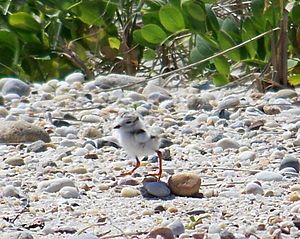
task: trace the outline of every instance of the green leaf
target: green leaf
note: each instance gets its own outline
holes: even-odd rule
[[[7,66],[11,66],[12,64],[16,64],[19,56],[19,43],[15,35],[11,32],[5,29],[1,29],[0,32],[0,53],[1,51],[0,58],[0,62],[5,65]],[[0,67],[1,69],[1,65]]]
[[[199,35],[197,35],[196,40],[196,46],[198,50],[201,54],[202,55],[206,58],[214,54],[215,52],[208,42],[201,36]]]
[[[252,22],[250,18],[248,18],[244,21],[242,29],[242,40],[243,42],[248,40],[256,36],[257,34],[254,27]],[[253,41],[252,41],[246,44],[245,47],[247,50],[248,54],[249,54],[251,59],[254,59],[257,54],[257,40]]]
[[[290,14],[291,15],[291,19],[294,24],[298,26],[300,25],[300,5],[295,5],[297,6],[294,6]]]
[[[229,84],[229,80],[228,77],[225,76],[221,74],[216,73],[218,74],[214,74],[213,77],[213,82],[215,85],[216,86],[222,86],[227,84],[228,82]]]
[[[215,66],[217,70],[220,74],[225,76],[229,76],[230,72],[230,65],[227,60],[224,56],[222,56],[215,58],[213,61]]]
[[[299,59],[295,58],[291,59],[288,59],[288,68],[289,72],[290,70],[294,70],[292,69],[297,66],[300,61]]]
[[[162,7],[159,12],[159,18],[161,23],[165,28],[166,29],[171,32],[176,32],[181,30],[185,28],[185,25],[183,16],[181,12],[177,8],[170,4],[167,4]]]
[[[216,33],[219,31],[220,27],[220,25],[218,19],[212,9],[212,5],[206,4],[205,7],[207,15],[207,19],[208,25],[211,29],[212,30]]]
[[[240,39],[240,32],[237,26],[237,22],[231,17],[227,17],[223,22],[221,27],[221,31],[222,30],[232,37],[235,41],[239,41]]]
[[[78,6],[71,10],[78,16],[78,17],[81,21],[89,25],[91,25],[100,26],[104,24],[104,22],[101,16],[101,7],[98,3],[97,1],[82,1]]]
[[[165,32],[158,26],[154,24],[147,24],[149,25],[145,25],[141,30],[141,34],[144,39],[149,42],[155,44],[159,44],[165,40],[167,36]]]
[[[121,43],[119,39],[115,37],[109,37],[108,40],[109,44],[111,48],[119,49]]]
[[[206,13],[204,9],[204,5],[199,2],[196,2],[192,0],[182,0],[181,3],[182,8],[193,18],[199,21],[205,21],[206,19]]]
[[[11,26],[18,29],[29,32],[38,32],[41,30],[41,26],[39,22],[36,21],[34,17],[29,14],[25,12],[18,12],[9,16],[9,17],[8,21]]]
[[[143,58],[148,61],[153,60],[156,58],[156,53],[153,49],[147,48],[146,47],[143,54]]]
[[[227,50],[225,49],[231,48],[235,46],[236,46],[236,44],[232,38],[225,32],[221,30],[220,30],[218,34],[218,39],[220,46],[222,50]],[[240,54],[239,49],[235,49],[237,50],[233,50],[227,53],[228,57],[235,61],[239,61],[241,57],[240,58]]]
[[[295,86],[296,86],[300,85],[300,74],[295,74],[297,75],[290,76],[288,77],[288,81],[290,85]]]

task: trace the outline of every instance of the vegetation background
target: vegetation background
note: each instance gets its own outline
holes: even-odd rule
[[[300,46],[300,5],[298,1],[278,0],[226,0],[222,1],[208,0],[125,0],[121,1],[115,0],[17,0],[1,0],[0,5],[0,77],[12,76],[32,82],[49,80],[55,78],[61,79],[68,73],[80,70],[90,79],[99,74],[120,73],[134,75],[138,72],[147,77],[175,72],[188,79],[212,79],[216,86],[224,85],[241,77],[256,73],[261,91],[271,86],[280,87],[294,86],[300,84],[299,62]]]

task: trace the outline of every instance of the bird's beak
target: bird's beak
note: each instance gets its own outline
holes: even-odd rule
[[[122,125],[117,125],[112,128],[116,129],[119,129],[121,126]]]

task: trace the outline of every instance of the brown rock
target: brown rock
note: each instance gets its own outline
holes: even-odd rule
[[[266,114],[271,115],[278,114],[282,111],[281,110],[278,106],[272,105],[264,105],[263,108],[263,112]]]
[[[191,173],[180,173],[173,175],[169,178],[168,183],[169,186],[171,190],[175,195],[182,196],[192,196],[198,193],[201,183],[201,179],[198,175]]]
[[[157,236],[160,236],[165,239],[173,239],[175,238],[173,233],[172,230],[166,227],[157,227],[159,228],[155,228],[151,231],[150,232],[147,237],[148,238],[157,238]]]
[[[31,124],[25,121],[0,121],[0,143],[17,143],[34,142],[40,140],[41,140],[45,142],[50,142],[50,138],[48,134],[43,129]]]

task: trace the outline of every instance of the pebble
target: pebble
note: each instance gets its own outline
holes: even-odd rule
[[[238,149],[240,146],[238,142],[236,140],[227,138],[224,138],[220,140],[216,143],[216,147],[220,147],[224,149],[230,149],[228,148]]]
[[[28,96],[30,93],[30,86],[24,82],[18,79],[14,78],[4,78],[0,79],[0,87],[3,95],[5,96],[9,94],[16,94],[19,96]]]
[[[224,98],[218,105],[218,109],[221,110],[226,109],[235,108],[240,105],[240,99],[238,97],[234,96],[228,96]]]
[[[8,185],[2,189],[2,193],[4,197],[14,197],[19,198],[20,196],[19,191],[12,185]]]
[[[170,93],[165,89],[159,86],[154,84],[151,82],[149,82],[143,90],[142,94],[147,97],[148,97],[153,93],[158,93],[165,97],[167,98],[165,99],[170,99],[171,97]]]
[[[2,239],[34,239],[34,237],[29,232],[25,232],[26,231],[22,232],[17,232],[7,233],[3,233],[1,236]]]
[[[15,157],[10,157],[5,160],[4,162],[9,165],[14,166],[20,166],[25,165],[24,159],[22,157],[14,156]]]
[[[292,98],[297,97],[297,93],[293,90],[289,89],[283,89],[279,91],[273,95],[273,98]]]
[[[24,121],[0,121],[0,143],[23,143],[34,142],[40,140],[41,140],[45,142],[50,142],[50,138],[48,134],[42,129],[34,125],[28,123]]]
[[[82,138],[86,138],[93,139],[100,138],[102,135],[99,129],[98,129],[94,127],[86,127],[88,128],[84,128],[82,132],[80,133]]]
[[[75,185],[74,183],[71,179],[65,178],[56,178],[58,179],[49,180],[40,182],[38,185],[38,189],[39,191],[43,191],[51,193],[60,191],[63,187],[69,186],[70,187],[74,187],[75,189]]]
[[[236,239],[236,238],[233,233],[226,230],[222,231],[220,234],[220,238],[223,239]]]
[[[212,223],[209,227],[208,229],[208,233],[211,234],[219,234],[221,232],[221,228],[220,225],[216,223]]]
[[[37,141],[31,144],[27,147],[27,151],[30,152],[38,153],[43,152],[47,150],[47,145],[44,141],[40,140]]]
[[[70,173],[77,174],[86,174],[88,172],[86,168],[83,166],[77,166],[69,170]]]
[[[299,160],[296,158],[292,156],[288,155],[287,156],[283,158],[283,159],[280,163],[279,170],[283,170],[285,168],[293,168],[298,174],[299,172],[299,167],[300,169]]]
[[[84,73],[83,75],[81,72],[74,72],[76,73],[72,73],[66,76],[65,78],[65,82],[69,83],[67,84],[72,84],[76,82],[80,82],[82,83],[85,79]]]
[[[182,196],[192,196],[198,193],[200,188],[201,183],[201,179],[198,175],[191,173],[179,173],[171,176],[168,181],[168,184],[171,190],[175,195]]]
[[[265,114],[272,115],[278,114],[282,111],[281,110],[278,106],[272,105],[264,105],[263,107],[263,111]]]
[[[256,176],[257,180],[266,181],[281,181],[283,180],[283,176],[280,174],[275,172],[269,171],[262,171],[256,174]]]
[[[166,183],[160,181],[158,182],[148,182],[144,183],[144,187],[148,193],[156,197],[165,197],[169,196],[171,192]]]
[[[78,190],[74,187],[64,186],[66,187],[61,188],[59,191],[60,195],[64,198],[66,199],[75,198],[79,198],[79,194]]]
[[[251,182],[247,184],[245,190],[245,191],[247,194],[262,195],[264,194],[264,191],[260,183],[256,182]]]
[[[248,161],[246,160],[254,161],[256,157],[256,156],[255,152],[248,150],[250,151],[246,150],[248,151],[244,151],[239,154],[238,159],[241,161]]]
[[[147,238],[152,238],[156,239],[160,237],[159,236],[163,238],[164,239],[175,239],[175,237],[173,232],[170,228],[166,227],[157,227],[153,229],[152,229],[148,235],[147,234]]]
[[[170,228],[175,236],[179,236],[185,232],[185,227],[180,219],[176,219],[176,220],[169,224],[167,227]]]
[[[192,95],[187,100],[187,108],[190,110],[201,110],[199,109],[208,110],[206,111],[212,110],[212,107],[209,102],[208,99],[202,98],[204,97]]]
[[[72,236],[67,238],[70,239],[99,239],[99,237],[95,236],[97,235],[87,233],[83,233],[83,234]]]
[[[121,196],[124,197],[135,197],[140,195],[141,194],[139,190],[133,187],[128,186],[123,188],[122,188],[121,192]]]

